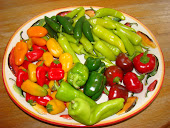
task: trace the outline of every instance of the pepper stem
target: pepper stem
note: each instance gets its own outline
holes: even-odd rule
[[[150,59],[151,58],[147,57],[148,50],[146,50],[143,55],[140,59],[140,63],[141,62],[145,64],[149,62]]]
[[[145,75],[146,74],[142,74],[138,76],[137,74],[137,77],[139,80],[140,81],[144,79]]]
[[[102,73],[100,72],[106,67],[104,66],[100,68],[98,72],[98,73]]]
[[[56,84],[56,79],[54,82],[55,89],[56,87],[57,90],[61,87]]]
[[[120,77],[116,76],[118,77],[116,77],[113,79],[113,83],[115,83],[115,81],[118,85],[120,82]]]
[[[109,95],[109,92],[107,88],[105,86],[104,89],[104,93],[107,95]]]

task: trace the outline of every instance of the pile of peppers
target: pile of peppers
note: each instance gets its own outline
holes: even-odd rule
[[[21,39],[10,52],[9,59],[9,67],[16,77],[16,82],[15,89],[21,96],[25,97],[25,99],[35,110],[41,114],[59,114],[68,109],[68,115],[61,115],[61,117],[65,117],[68,119],[73,119],[85,125],[93,125],[106,118],[115,114],[127,111],[136,101],[137,97],[128,97],[129,92],[134,94],[142,92],[144,87],[142,81],[147,74],[146,85],[148,82],[148,78],[156,74],[159,64],[156,56],[148,53],[150,48],[156,48],[155,44],[143,33],[132,28],[135,23],[129,23],[123,24],[119,21],[125,20],[125,16],[119,11],[109,8],[102,8],[95,11],[94,9],[89,10],[85,10],[84,7],[79,7],[71,11],[61,12],[54,16],[50,17],[46,16],[33,24],[27,31],[28,39],[24,39],[21,31]],[[103,95],[108,95],[108,101],[98,104],[95,102]],[[157,79],[148,88],[148,92],[153,91],[157,83]],[[85,61],[83,64],[77,55],[84,55]],[[133,68],[140,76],[134,73]],[[129,100],[133,98],[133,102]]]

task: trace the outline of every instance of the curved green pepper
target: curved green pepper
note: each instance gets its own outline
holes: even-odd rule
[[[57,33],[47,24],[44,25],[44,26],[47,30],[49,35],[50,35],[51,38],[53,38],[57,39]]]
[[[54,84],[57,90],[57,92],[55,96],[57,100],[58,99],[62,101],[69,102],[70,102],[76,98],[78,98],[78,97],[88,102],[91,107],[96,105],[96,102],[95,102],[90,98],[87,96],[81,91],[76,89],[68,83],[63,81],[60,83],[60,86],[57,86],[55,81]]]
[[[84,8],[80,10],[77,15],[73,20],[74,21],[73,25],[74,27],[76,23],[79,19],[80,18],[85,15],[85,9]]]
[[[79,62],[77,62],[72,69],[70,69],[68,73],[67,78],[68,83],[69,83],[75,87],[75,88],[79,88],[84,85],[85,85],[85,84],[87,80],[89,75],[89,71],[87,67],[83,64]]]
[[[85,62],[85,64],[89,70],[90,71],[94,71],[98,69],[100,67],[101,63],[101,59],[98,58],[88,57]]]
[[[70,45],[75,52],[76,53],[80,55],[82,54],[86,54],[84,55],[88,54],[84,49],[83,45],[81,44],[70,43]]]
[[[71,44],[72,43],[78,44],[79,42],[71,35],[63,32],[63,34]]]
[[[59,32],[60,26],[60,25],[51,19],[49,17],[45,16],[45,21],[55,32]]]
[[[72,18],[76,16],[83,8],[84,7],[79,7],[73,10],[64,16],[66,16]]]
[[[107,101],[96,105],[91,107],[88,102],[80,98],[76,98],[69,104],[68,111],[69,115],[75,120],[85,125],[93,125],[102,120],[108,117],[113,115],[122,109],[124,105],[124,100],[123,98],[119,98]]]

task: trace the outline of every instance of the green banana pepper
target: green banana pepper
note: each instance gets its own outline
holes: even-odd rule
[[[93,36],[91,30],[91,26],[88,20],[86,18],[85,21],[83,23],[83,29],[82,29],[85,36],[90,42],[94,42]]]
[[[85,15],[85,9],[83,7],[77,14],[77,16],[72,20],[74,21],[73,26],[75,27],[76,22],[83,16]]]
[[[74,86],[74,87],[78,89],[79,88],[84,85],[85,85],[85,84],[87,80],[89,75],[89,71],[87,67],[83,64],[79,62],[77,62],[72,69],[69,70],[67,78],[68,83],[69,83]]]
[[[83,11],[83,7],[79,7],[73,10],[64,16],[66,16],[72,18],[76,16],[82,9]]]
[[[84,55],[88,54],[84,49],[83,45],[81,44],[70,43],[70,45],[75,52],[76,53],[80,55],[82,54],[86,54]]]
[[[124,104],[124,100],[123,98],[119,98],[107,101],[96,105],[91,107],[87,101],[81,98],[75,98],[74,101],[73,99],[69,105],[68,110],[69,115],[75,120],[85,125],[93,125],[102,120],[108,117],[113,115],[123,108]]]
[[[65,102],[70,102],[76,98],[78,98],[78,97],[88,102],[88,103],[91,107],[96,105],[96,102],[94,101],[83,93],[82,91],[76,89],[68,83],[64,81],[63,80],[60,84],[60,86],[57,85],[55,81],[54,84],[57,90],[56,96],[55,94],[56,99],[58,99]]]
[[[84,87],[84,94],[90,97],[92,98],[90,99],[96,100],[100,97],[103,91],[104,87],[104,86],[106,83],[106,77],[101,73],[100,72],[106,67],[102,67],[104,68],[101,68],[98,72],[94,71],[91,72],[88,80],[87,81],[86,85]]]

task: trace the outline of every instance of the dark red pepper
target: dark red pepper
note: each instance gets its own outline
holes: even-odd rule
[[[24,81],[28,79],[28,73],[23,69],[19,69],[18,72],[16,79],[16,84],[18,87],[22,87],[21,86]]]
[[[53,99],[51,96],[48,95],[43,97],[38,96],[36,99],[36,102],[41,105],[46,106],[49,101]]]
[[[45,51],[41,50],[37,49],[38,50],[34,50],[26,53],[26,56],[27,60],[32,62],[36,61],[40,58],[41,58],[44,52]]]
[[[57,60],[55,60],[51,63],[50,68],[62,68],[62,64]]]
[[[127,90],[132,92],[135,93],[140,93],[143,89],[143,83],[141,82],[136,74],[132,72],[129,72],[125,74],[123,80],[123,82]]]
[[[121,82],[123,78],[123,74],[124,74],[121,68],[117,66],[111,66],[107,68],[106,69],[104,73],[105,77],[106,75],[107,83],[105,83],[109,86],[112,86],[117,83]]]
[[[21,66],[25,68],[26,69],[28,69],[28,65],[32,62],[25,60],[24,61]]]
[[[48,72],[48,78],[51,80],[58,80],[56,81],[63,79],[64,77],[64,70],[60,68],[50,68],[50,70]]]
[[[148,92],[153,91],[156,87],[158,81],[156,80],[155,80],[148,86],[147,91],[145,97],[147,97]]]
[[[156,59],[154,55],[152,54],[148,54],[147,55],[148,51],[145,52],[138,55],[133,59],[133,63],[135,68],[138,72],[143,74],[144,73],[149,73],[153,71],[155,67],[156,63]]]
[[[26,97],[25,97],[27,102],[31,104],[31,106],[33,102],[36,101],[36,97],[38,96],[34,96],[28,93],[26,93]]]
[[[47,78],[46,76],[47,72],[46,68],[42,66],[40,66],[36,68],[36,72],[37,82],[40,86],[44,86],[42,85],[46,84]]]
[[[46,45],[44,46],[40,46],[33,44],[32,47],[33,52],[35,50],[40,50],[47,51],[48,49]]]

